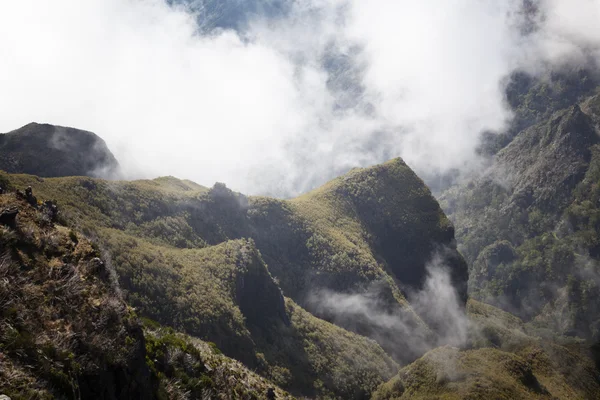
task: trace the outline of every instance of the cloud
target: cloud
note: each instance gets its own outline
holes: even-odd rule
[[[374,2],[356,2],[353,8],[352,23],[349,29],[352,36],[365,44],[365,61],[368,65],[365,84],[381,118],[393,127],[407,127],[409,134],[399,135],[396,147],[408,163],[422,169],[429,167],[444,169],[460,166],[465,160],[472,158],[473,144],[477,142],[479,133],[485,129],[501,129],[510,115],[504,104],[500,81],[514,67],[517,36],[511,28],[507,15],[514,6],[511,2],[472,1],[388,2],[378,0]]]
[[[202,37],[197,35],[195,17],[184,10],[170,7],[158,0],[126,1],[120,0],[80,1],[60,0],[51,4],[32,1],[3,3],[0,7],[0,50],[3,60],[0,67],[0,106],[4,111],[1,126],[4,132],[34,120],[89,129],[104,137],[128,172],[133,175],[151,176],[170,174],[197,179],[202,182],[230,179],[242,187],[243,171],[269,156],[269,149],[278,149],[287,132],[299,132],[305,120],[303,102],[295,85],[294,65],[271,49],[261,45],[244,43],[235,32],[226,31],[214,36]]]
[[[460,303],[456,290],[452,284],[448,268],[443,263],[438,254],[427,265],[427,277],[422,288],[406,294],[413,311],[426,322],[435,334],[428,333],[415,324],[414,314],[406,309],[392,308],[383,300],[385,296],[383,292],[385,286],[375,284],[365,291],[353,293],[344,293],[323,289],[313,292],[308,299],[308,305],[317,315],[321,315],[339,325],[355,331],[366,333],[399,359],[410,361],[431,349],[442,345],[465,346],[468,342],[470,325],[464,305]]]
[[[151,177],[170,174],[209,185],[218,180],[241,192],[291,195],[309,189],[350,168],[371,165],[399,155],[421,174],[463,167],[476,161],[474,152],[481,130],[502,130],[511,116],[504,102],[502,82],[516,67],[535,69],[540,63],[554,63],[591,53],[600,39],[593,16],[598,14],[598,1],[577,0],[579,11],[570,10],[571,1],[544,0],[540,5],[539,29],[525,40],[520,33],[520,1],[433,0],[428,2],[372,0],[298,0],[264,18],[256,15],[261,3],[239,9],[253,14],[240,16],[246,29],[236,31],[220,29],[206,33],[206,24],[213,26],[219,15],[206,15],[207,10],[226,10],[231,27],[234,7],[216,8],[205,2],[191,1],[192,6],[171,6],[162,0],[58,0],[51,2],[23,0],[0,3],[0,131],[6,132],[33,121],[65,125],[93,131],[102,136],[122,164],[128,177]]]
[[[600,18],[600,0],[574,0],[570,1],[560,0],[540,0],[538,5],[540,10],[538,23],[541,27],[533,37],[535,45],[538,51],[535,56],[547,62],[556,64],[567,63],[579,63],[586,62],[591,59],[597,62],[600,58],[600,28],[597,22]]]

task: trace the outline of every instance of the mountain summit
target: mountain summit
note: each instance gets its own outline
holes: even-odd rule
[[[0,168],[10,173],[22,173],[31,174],[43,177],[76,176],[112,177],[119,173],[119,163],[101,138],[94,133],[77,129],[46,124],[31,123],[21,128],[0,136]]]

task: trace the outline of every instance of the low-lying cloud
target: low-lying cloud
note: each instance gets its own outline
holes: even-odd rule
[[[431,349],[442,345],[463,346],[468,344],[470,323],[466,313],[465,305],[460,302],[458,294],[452,283],[448,269],[439,256],[435,256],[427,266],[427,277],[421,290],[408,292],[407,296],[411,309],[432,329],[430,333],[415,325],[414,314],[408,310],[390,306],[382,300],[382,286],[374,285],[367,291],[352,293],[342,293],[323,289],[313,292],[308,299],[309,308],[340,326],[356,331],[366,330],[369,336],[373,338],[398,359],[406,361],[411,361]]]
[[[371,165],[399,155],[421,174],[472,166],[481,130],[503,130],[511,117],[504,100],[503,83],[511,72],[519,68],[536,74],[551,66],[586,62],[599,56],[599,0],[543,0],[533,3],[538,13],[525,15],[521,1],[463,0],[435,0],[427,2],[371,0],[296,0],[277,18],[251,15],[243,30],[214,30],[207,33],[202,13],[211,7],[170,5],[163,0],[58,0],[51,2],[20,0],[0,3],[0,131],[6,132],[33,121],[71,126],[96,132],[104,138],[123,166],[127,177],[151,177],[170,174],[208,185],[221,180],[233,188],[248,193],[294,194],[308,189],[352,167]],[[523,24],[535,26],[524,36]]]

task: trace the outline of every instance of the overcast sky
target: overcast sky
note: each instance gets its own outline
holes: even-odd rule
[[[287,195],[302,192],[352,167],[372,165],[400,155],[418,172],[441,171],[474,163],[474,151],[481,130],[503,130],[511,116],[505,105],[502,82],[516,68],[537,72],[580,60],[597,51],[600,40],[600,0],[544,0],[539,2],[538,29],[527,37],[521,35],[523,20],[519,1],[469,0],[390,1],[386,0],[297,0],[289,11],[275,19],[248,14],[244,30],[199,31],[203,18],[196,8],[172,7],[162,0],[23,0],[0,2],[0,132],[7,132],[30,122],[45,122],[93,131],[104,138],[121,163],[128,178],[174,175],[210,185],[219,180],[242,192]]]

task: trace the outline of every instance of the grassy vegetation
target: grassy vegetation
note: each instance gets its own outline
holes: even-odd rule
[[[0,317],[0,392],[14,399],[45,399],[114,398],[118,393],[126,398],[169,399],[200,399],[209,398],[264,399],[270,388],[281,399],[292,399],[289,395],[270,382],[250,371],[240,363],[222,355],[217,345],[176,333],[148,320],[144,332],[133,309],[125,303],[116,281],[112,263],[101,259],[100,249],[80,233],[53,222],[43,207],[34,207],[12,193],[0,195],[0,209],[19,207],[16,228],[0,226]],[[242,274],[250,272],[241,261],[238,267]],[[232,245],[225,250],[232,252],[241,249]],[[221,296],[208,292],[208,296]],[[188,304],[195,304],[193,297]]]
[[[401,370],[397,376],[379,388],[373,396],[373,400],[410,399],[595,399],[600,390],[597,370],[586,352],[586,347],[576,340],[564,338],[561,344],[529,334],[529,328],[516,317],[488,305],[470,300],[469,305],[469,315],[471,322],[471,347],[464,349],[445,347],[432,350],[415,362]]]
[[[153,378],[158,381],[157,394],[158,399],[172,400],[185,399],[223,399],[258,400],[266,398],[269,392],[273,393],[277,399],[293,399],[292,396],[250,370],[238,361],[229,358],[223,355],[214,343],[208,343],[176,332],[171,328],[164,328],[152,320],[145,319],[146,361],[150,368]]]
[[[144,397],[150,394],[150,383],[144,373],[143,336],[133,312],[120,297],[111,278],[111,269],[98,258],[99,252],[91,243],[79,236],[76,241],[68,229],[54,225],[45,213],[16,198],[14,194],[0,195],[0,209],[16,206],[19,210],[16,229],[0,225],[0,244],[2,251],[0,264],[0,391],[14,399],[87,398],[109,396],[117,391],[136,397]],[[116,387],[114,381],[118,375],[126,379],[121,387]]]
[[[46,178],[0,173],[0,184],[12,190],[31,186],[39,198],[56,200],[60,208],[59,220],[78,235],[89,238],[99,245],[103,257],[116,272],[127,301],[141,315],[200,339],[212,342],[227,355],[235,358],[295,394],[333,398],[368,398],[372,391],[396,372],[398,362],[411,361],[420,355],[408,345],[410,339],[387,328],[338,318],[310,302],[311,295],[320,289],[358,294],[377,288],[378,303],[394,314],[402,313],[417,335],[432,335],[426,323],[412,310],[399,285],[419,289],[426,278],[426,265],[439,249],[446,248],[442,257],[451,270],[453,280],[465,299],[466,265],[454,247],[452,226],[427,188],[402,160],[396,159],[377,167],[355,170],[306,195],[288,201],[239,195],[219,183],[210,189],[171,177],[131,182],[102,180],[84,177]],[[367,337],[380,340],[380,345]],[[335,321],[339,327],[325,321]]]
[[[441,197],[441,204],[456,225],[459,248],[470,265],[470,289],[472,297],[492,303],[519,315],[522,319],[492,306],[470,299],[468,306],[470,340],[463,349],[445,347],[433,350],[415,362],[403,368],[398,375],[377,390],[373,399],[589,399],[598,398],[600,377],[594,360],[598,359],[591,345],[600,338],[599,275],[600,238],[598,206],[600,199],[600,152],[595,127],[600,119],[600,96],[589,97],[582,105],[552,114],[560,104],[543,101],[544,96],[551,96],[545,84],[533,86],[524,98],[514,99],[519,106],[518,116],[541,122],[502,143],[493,153],[498,152],[495,165],[484,177],[446,191]],[[564,108],[580,97],[574,95],[556,99]],[[554,87],[558,94],[571,89]]]
[[[451,245],[454,233],[453,228],[426,186],[402,160],[396,159],[379,166],[366,169],[356,169],[316,190],[291,201],[296,211],[308,221],[312,228],[322,236],[323,240],[314,239],[312,244],[317,246],[322,242],[327,242],[331,249],[322,249],[335,255],[329,257],[318,254],[319,261],[334,259],[336,254],[343,253],[350,255],[357,254],[355,263],[343,262],[339,267],[347,269],[349,265],[364,266],[375,265],[381,269],[391,271],[394,277],[406,284],[418,287],[423,283],[425,275],[424,265],[429,261],[436,246]],[[458,261],[450,265],[457,278],[457,283],[465,277],[466,267]],[[383,266],[377,265],[376,258],[384,258]],[[399,302],[404,301],[398,293]]]
[[[396,371],[396,365],[376,343],[318,319],[283,297],[251,240],[235,240],[202,249],[167,249],[141,242],[133,243],[124,234],[113,232],[106,246],[112,249],[114,263],[120,272],[121,280],[131,291],[129,299],[139,312],[176,329],[215,343],[218,348],[255,369],[275,382],[295,393],[326,396],[333,398],[364,398],[379,384]],[[356,359],[360,360],[362,368],[355,368]]]
[[[280,286],[301,301],[312,284],[325,285],[336,281],[366,284],[381,277],[388,280],[390,300],[406,308],[406,301],[389,275],[385,273],[364,239],[353,246],[361,252],[338,246],[333,253],[328,253],[329,236],[321,243],[317,241],[316,230],[299,211],[300,207],[289,202],[260,198],[248,199],[220,185],[208,190],[188,182],[165,178],[152,181],[110,182],[88,178],[63,178],[41,179],[24,175],[2,175],[5,185],[14,189],[29,185],[40,198],[55,198],[60,205],[62,222],[92,238],[103,250],[103,256],[116,270],[128,301],[138,313],[196,337],[213,342],[226,354],[236,358],[295,393],[326,396],[333,398],[366,398],[375,387],[395,373],[397,366],[376,343],[318,319],[282,295]],[[329,269],[328,257],[338,265],[337,269]],[[263,257],[270,260],[273,267],[267,269]],[[356,257],[358,261],[345,264]]]
[[[531,128],[516,144],[524,155],[514,156],[510,146],[498,154],[519,178],[510,188],[491,178],[446,194],[443,204],[457,219],[462,249],[471,262],[472,295],[518,311],[527,322],[494,307],[469,301],[470,339],[464,349],[445,347],[433,350],[397,373],[400,363],[419,357],[397,331],[363,321],[338,319],[308,300],[319,289],[362,295],[377,287],[377,303],[392,316],[401,312],[416,335],[433,335],[424,319],[413,311],[401,288],[419,289],[426,278],[426,264],[439,252],[462,299],[466,301],[467,266],[454,245],[454,228],[422,181],[399,159],[371,168],[356,170],[292,201],[245,196],[217,184],[210,189],[171,177],[131,182],[113,182],[83,177],[47,178],[0,173],[0,185],[12,194],[0,195],[0,209],[14,203],[22,209],[17,228],[0,228],[0,243],[7,254],[0,263],[0,391],[17,398],[69,398],[109,396],[115,381],[125,382],[131,397],[169,399],[233,398],[262,400],[272,388],[279,398],[292,398],[279,386],[296,395],[332,399],[368,399],[377,388],[374,399],[591,398],[600,391],[598,373],[588,356],[587,343],[568,337],[577,334],[594,338],[599,330],[596,258],[600,256],[597,207],[600,197],[600,146],[570,133],[590,122],[575,109],[558,114],[547,124]],[[55,226],[45,213],[26,204],[12,193],[31,185],[40,200],[55,199],[61,209]],[[589,100],[583,110],[600,109],[600,100]],[[559,157],[551,157],[556,148],[567,148]],[[144,330],[140,327],[136,315],[144,316]]]
[[[224,258],[222,249],[234,246],[235,241],[249,237],[285,295],[320,318],[335,321],[335,315],[317,314],[317,308],[307,300],[314,291],[325,289],[341,292],[362,293],[377,285],[381,302],[389,308],[402,311],[417,329],[428,330],[424,322],[412,311],[397,282],[416,289],[422,285],[426,275],[425,266],[438,249],[446,246],[445,260],[451,269],[454,282],[465,298],[466,264],[453,248],[453,228],[424,184],[400,159],[372,168],[355,170],[300,198],[287,201],[259,197],[249,198],[231,191],[220,183],[209,189],[173,178],[162,178],[152,181],[114,182],[78,177],[42,179],[24,175],[1,175],[13,189],[31,185],[41,197],[58,199],[64,222],[98,241],[114,264],[129,300],[143,314],[189,333],[217,342],[227,354],[241,358],[250,365],[256,365],[250,331],[233,295],[234,257]],[[336,320],[344,327],[374,338],[390,338],[380,343],[398,361],[410,361],[416,356],[406,344],[405,338],[390,331],[382,335],[379,328]]]

